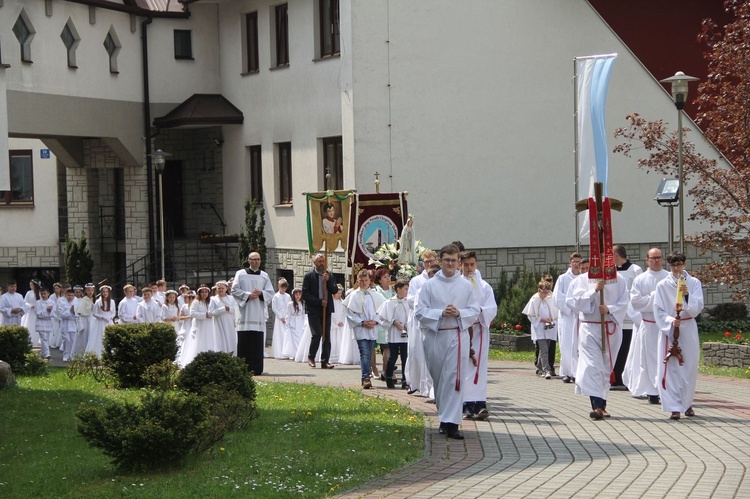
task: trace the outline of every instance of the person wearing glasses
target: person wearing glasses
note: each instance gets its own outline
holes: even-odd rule
[[[569,269],[563,274],[559,276],[553,290],[552,297],[559,312],[557,317],[558,331],[561,358],[559,369],[559,373],[564,383],[569,383],[575,380],[575,376],[578,360],[578,337],[577,333],[578,323],[577,315],[566,303],[566,294],[572,282],[580,273],[580,264],[583,257],[578,253],[572,253],[569,258]]]
[[[237,326],[237,339],[236,354],[247,362],[249,371],[253,372],[256,376],[262,374],[265,347],[263,339],[266,326],[266,319],[267,307],[271,302],[275,292],[267,273],[260,270],[261,260],[260,254],[256,252],[251,252],[248,257],[249,268],[238,270],[232,280],[231,295],[235,300],[239,309],[239,320]]]
[[[416,308],[415,315],[420,324],[424,337],[424,349],[427,368],[432,376],[440,426],[439,432],[444,433],[450,438],[462,440],[464,436],[459,429],[463,416],[463,399],[466,383],[463,378],[469,371],[469,355],[471,346],[468,329],[475,323],[481,311],[473,292],[471,283],[458,272],[459,262],[459,249],[452,243],[440,249],[440,271],[422,286]]]

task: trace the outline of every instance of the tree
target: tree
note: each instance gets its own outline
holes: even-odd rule
[[[244,204],[245,214],[245,225],[240,234],[238,249],[238,258],[241,266],[247,265],[247,258],[250,252],[254,251],[259,253],[261,258],[261,269],[265,269],[266,256],[267,252],[265,234],[265,210],[262,204],[255,200],[251,200],[247,197]]]
[[[735,299],[748,299],[750,295],[750,164],[750,4],[742,0],[725,0],[725,8],[734,18],[721,29],[712,19],[705,19],[698,39],[707,45],[706,58],[708,62],[709,74],[707,80],[699,85],[697,101],[699,108],[697,121],[702,127],[706,136],[728,161],[720,164],[695,152],[694,143],[683,141],[683,170],[686,182],[693,186],[686,191],[695,201],[695,208],[688,219],[700,222],[708,228],[687,236],[685,240],[703,252],[714,251],[720,253],[720,261],[712,263],[698,270],[697,274],[703,281],[729,285],[734,291]],[[668,175],[675,175],[677,166],[678,140],[677,131],[668,132],[664,120],[648,121],[636,114],[627,116],[628,126],[615,131],[615,138],[626,139],[613,150],[628,156],[637,144],[648,152],[649,156],[638,161],[638,167]]]
[[[82,285],[92,281],[92,272],[94,264],[87,242],[84,230],[77,241],[69,236],[66,241],[65,248],[65,272],[67,281],[73,285],[78,284]]]

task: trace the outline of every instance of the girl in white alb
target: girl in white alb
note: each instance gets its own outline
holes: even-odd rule
[[[209,295],[210,289],[205,285],[201,285],[198,290],[196,298],[191,305],[190,314],[192,318],[191,330],[185,337],[181,359],[178,364],[181,368],[190,363],[199,353],[207,351],[217,351],[214,335],[213,321],[209,311],[209,307],[210,299]]]
[[[278,359],[287,358],[283,356],[285,333],[287,326],[288,305],[292,300],[291,296],[287,293],[288,285],[287,281],[282,278],[278,284],[278,291],[274,296],[272,300],[272,308],[275,318],[272,339],[272,345],[271,356]]]
[[[238,337],[235,323],[235,311],[236,303],[233,297],[227,294],[228,284],[226,281],[218,281],[216,285],[217,294],[210,299],[209,312],[213,319],[216,351],[219,351],[232,354],[236,354]]]
[[[295,288],[292,294],[292,300],[287,307],[287,333],[285,337],[283,350],[282,354],[284,358],[290,359],[294,359],[300,342],[304,333],[306,318],[304,304],[302,297],[302,292],[300,288]]]
[[[86,352],[94,352],[99,358],[103,349],[103,338],[105,327],[112,324],[116,313],[114,300],[111,297],[111,288],[105,285],[100,288],[100,296],[95,302],[89,322],[89,338],[86,347]]]

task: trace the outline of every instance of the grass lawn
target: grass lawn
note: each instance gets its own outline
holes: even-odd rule
[[[700,358],[699,373],[713,375],[740,378],[750,378],[750,369],[707,366],[703,364],[703,355],[701,350]],[[534,359],[534,352],[516,352],[491,349],[489,352],[489,358],[493,360],[523,362],[528,364],[530,370],[534,369],[533,365]],[[720,341],[724,336],[724,332],[712,332],[708,333],[700,332],[700,342],[715,341]],[[559,366],[560,358],[559,346],[556,352],[556,365]]]
[[[138,399],[138,391],[109,390],[87,377],[68,378],[64,370],[57,368],[49,377],[39,378],[20,377],[18,388],[0,391],[0,497],[222,497],[230,494],[256,498],[275,497],[324,497],[356,486],[374,477],[389,473],[421,458],[424,450],[424,427],[422,415],[387,399],[363,396],[360,391],[288,383],[257,382],[259,416],[243,431],[230,433],[206,454],[191,459],[178,469],[146,473],[122,474],[109,464],[109,459],[98,450],[91,447],[77,434],[75,413],[81,403],[101,403],[110,398]]]

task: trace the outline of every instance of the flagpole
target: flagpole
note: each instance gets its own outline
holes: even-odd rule
[[[574,126],[573,128],[574,132],[574,200],[578,200],[578,182],[579,184],[578,169],[579,156],[578,143],[579,139],[578,134],[578,91],[577,58],[573,58],[573,95],[574,110],[573,114]],[[573,216],[574,216],[576,252],[580,253],[580,241],[579,218],[578,211],[574,210]]]

